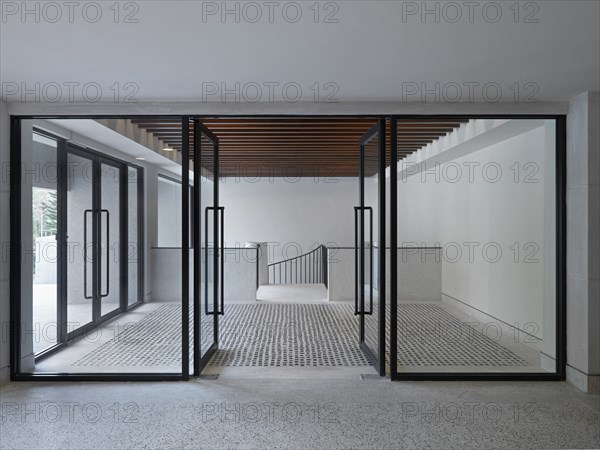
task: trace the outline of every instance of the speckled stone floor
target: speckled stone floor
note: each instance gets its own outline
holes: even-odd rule
[[[194,449],[257,448],[318,449],[457,448],[466,449],[509,448],[598,448],[600,444],[599,397],[585,394],[563,382],[393,382],[375,377],[362,379],[358,375],[351,379],[201,379],[189,382],[151,383],[13,383],[1,387],[0,447],[4,449],[150,449],[185,448]]]

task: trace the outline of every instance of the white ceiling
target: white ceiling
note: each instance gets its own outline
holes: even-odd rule
[[[566,100],[584,91],[600,89],[600,1],[551,1],[531,2],[540,7],[535,16],[539,23],[514,23],[512,2],[498,2],[502,7],[502,18],[495,24],[483,19],[481,7],[476,8],[473,24],[464,19],[457,23],[435,22],[432,15],[425,24],[418,16],[411,16],[403,23],[402,8],[409,4],[420,6],[423,2],[381,1],[338,1],[337,23],[315,23],[310,8],[314,1],[301,2],[303,15],[298,23],[290,23],[283,19],[280,10],[276,10],[273,23],[268,23],[266,2],[257,2],[265,14],[258,23],[235,22],[232,15],[224,24],[217,14],[203,21],[202,8],[219,2],[171,1],[138,1],[137,23],[115,23],[110,7],[115,2],[101,2],[103,16],[96,24],[83,21],[81,10],[75,10],[73,23],[69,23],[67,6],[63,6],[63,17],[58,23],[36,22],[31,15],[24,24],[19,16],[5,16],[0,23],[0,77],[3,82],[33,83],[96,82],[102,87],[104,101],[112,101],[111,84],[133,82],[140,88],[134,98],[141,100],[202,100],[202,82],[235,83],[297,82],[303,90],[302,100],[312,101],[311,84],[333,82],[339,87],[337,100],[402,100],[402,82],[433,83],[498,83],[503,90],[502,101],[512,101],[514,83],[534,82],[540,88],[534,98],[541,100]],[[458,2],[465,16],[469,11],[462,1]],[[463,99],[468,99],[468,89],[464,86]],[[66,87],[60,100],[68,100]],[[265,87],[261,100],[269,100]],[[481,99],[480,88],[475,88],[476,98]],[[281,98],[281,88],[276,88],[276,97]],[[80,89],[76,88],[76,97],[80,98]],[[522,9],[521,19],[529,10]],[[522,95],[531,91],[521,88]]]
[[[46,121],[37,119],[36,124],[39,128],[47,129],[43,123],[48,122],[58,127],[54,129],[50,127],[49,131],[82,146],[111,155],[117,158],[142,166],[152,165],[176,175],[181,175],[181,165],[134,141],[92,119],[49,119]],[[136,158],[144,158],[143,163]],[[191,175],[193,180],[193,171]]]

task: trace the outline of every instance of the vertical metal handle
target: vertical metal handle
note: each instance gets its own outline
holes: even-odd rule
[[[355,310],[354,314],[373,315],[373,250],[373,212],[372,207],[362,207],[358,206],[354,207],[355,225],[355,275],[356,279],[355,288]],[[364,232],[364,220],[359,220],[359,211],[369,212],[369,266],[370,282],[369,311],[359,308],[359,300],[364,294],[364,285],[362,285],[362,277],[358,277],[364,270],[364,258],[359,261],[359,240],[362,240]],[[360,222],[361,235],[359,239],[359,223]],[[360,242],[361,250],[365,242]]]
[[[360,315],[359,304],[359,286],[361,282],[359,275],[359,247],[358,224],[358,212],[360,209],[360,207],[354,207],[355,238],[355,293],[355,306],[354,315]]]
[[[225,249],[224,242],[224,211],[225,207],[219,207],[218,209],[220,213],[221,218],[220,223],[220,247],[219,251],[221,267],[220,276],[220,284],[221,304],[220,311],[218,311],[218,315],[224,315],[224,247]]]
[[[370,259],[369,263],[370,277],[370,307],[369,311],[365,311],[364,314],[369,315],[373,315],[373,273],[374,275],[373,264],[374,259],[373,256],[373,209],[370,207],[365,207],[365,211],[368,211],[370,219],[369,218],[370,227],[369,225],[370,236],[369,249]]]
[[[205,210],[205,294],[205,315],[224,315],[224,207],[206,207]],[[218,285],[220,282],[220,302],[214,301],[215,307],[220,303],[220,308],[217,308],[213,311],[209,311],[208,300],[208,266],[209,256],[208,252],[209,248],[208,242],[208,216],[209,210],[214,211],[217,216],[217,221],[220,222],[218,228],[220,234],[218,248],[216,242],[213,243],[214,270],[218,273],[214,278],[214,283],[218,284],[214,288],[214,295],[213,300],[216,300],[219,289]]]
[[[205,303],[205,315],[210,315],[214,313],[209,311],[208,302],[208,274],[209,276],[208,269],[209,256],[208,249],[209,251],[208,234],[208,214],[212,207],[205,207],[204,228],[205,231],[204,248],[205,257],[204,262],[204,281],[205,293],[204,297]]]
[[[106,212],[106,291],[104,294],[101,292],[99,297],[103,298],[110,295],[110,274],[109,267],[110,235],[110,216],[109,210],[103,208],[100,212],[100,218],[99,222],[100,226],[100,236],[101,234],[102,214]],[[101,267],[101,248],[99,248],[98,255],[98,266]],[[100,285],[102,280],[102,271],[100,271]]]
[[[88,255],[87,251],[88,243],[87,244],[88,213],[94,212],[90,209],[84,210],[84,231],[83,236],[84,242],[84,259],[83,270],[84,274],[83,278],[84,286],[84,299],[91,299],[94,298],[90,295],[88,295],[88,282],[87,271]]]
[[[257,244],[256,249],[256,285],[257,289],[259,288],[260,284],[260,265],[259,261],[260,255],[260,244]]]

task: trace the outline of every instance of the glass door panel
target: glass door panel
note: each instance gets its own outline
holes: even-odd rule
[[[99,295],[101,307],[101,316],[104,316],[120,308],[120,275],[121,223],[120,210],[121,166],[100,160],[100,204],[98,220],[99,224],[98,243],[99,253],[97,262],[99,271]]]
[[[196,229],[194,242],[196,249],[194,261],[195,274],[194,281],[194,322],[195,326],[194,341],[195,355],[194,353],[195,374],[199,374],[218,347],[218,316],[223,313],[222,269],[221,248],[223,241],[222,228],[223,208],[218,207],[218,139],[196,119],[194,123],[194,150],[193,154],[194,172],[194,205]]]
[[[360,317],[360,343],[363,350],[381,375],[385,375],[385,277],[385,235],[380,224],[381,219],[384,215],[385,200],[384,196],[385,190],[380,187],[385,178],[385,122],[381,120],[360,139],[360,205],[357,209],[356,245],[357,257],[357,313]]]
[[[94,321],[94,288],[96,281],[96,274],[93,263],[96,259],[96,247],[94,241],[97,226],[94,211],[94,163],[92,159],[70,150],[67,154],[66,225],[66,257],[63,262],[66,266],[66,282],[67,330],[70,334]]]
[[[39,331],[33,334],[33,352],[36,356],[59,342],[58,324],[59,320],[57,297],[58,287],[58,250],[57,246],[58,232],[58,189],[56,163],[57,155],[57,141],[43,134],[33,132],[31,156],[32,167],[55,168],[47,171],[43,177],[32,177],[27,181],[31,183],[31,190],[32,248],[34,249],[32,287],[32,307],[33,329]]]
[[[141,169],[129,166],[127,177],[127,207],[128,211],[127,226],[127,248],[126,252],[127,256],[128,290],[128,307],[142,301],[140,281],[141,277],[140,256],[141,258],[140,235],[141,228],[140,216],[141,202],[138,202],[141,184]]]

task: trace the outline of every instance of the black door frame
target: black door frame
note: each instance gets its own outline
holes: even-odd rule
[[[21,120],[35,119],[179,119],[182,123],[183,138],[182,145],[182,162],[184,178],[189,167],[189,115],[121,115],[117,114],[43,115],[10,115],[10,157],[11,175],[10,179],[11,243],[10,261],[11,269],[10,298],[10,317],[11,325],[10,342],[11,380],[18,381],[46,380],[59,381],[169,381],[188,379],[187,370],[177,373],[99,373],[79,374],[57,373],[22,373],[20,365],[20,341],[21,331],[20,314],[21,250],[20,246],[22,231],[20,227],[21,213]],[[417,374],[396,374],[392,379],[431,380],[523,380],[560,381],[566,378],[566,146],[566,114],[459,114],[425,115],[355,114],[340,114],[335,117],[359,118],[402,119],[416,120],[423,119],[541,119],[556,121],[556,192],[557,250],[556,271],[557,275],[556,310],[556,373],[537,373]],[[198,118],[233,117],[237,118],[306,117],[331,117],[331,115],[313,114],[215,114],[193,116]],[[182,331],[189,334],[189,297],[183,297]],[[189,340],[185,337],[182,341],[182,367],[189,367]],[[188,264],[184,264],[182,275],[183,292],[189,294],[189,269],[185,269]],[[189,204],[185,202],[189,196],[184,189],[183,214],[189,218]],[[183,220],[183,239],[188,242],[189,224]],[[397,225],[397,210],[391,217],[392,236]],[[391,293],[395,288],[396,276],[391,278]],[[189,249],[183,247],[184,260],[189,256]],[[393,321],[390,333],[398,333]]]
[[[63,169],[57,170],[57,203],[58,207],[57,252],[59,262],[57,266],[57,343],[35,355],[35,362],[40,361],[56,352],[66,344],[79,338],[121,313],[137,308],[143,303],[144,261],[143,246],[138,246],[143,240],[143,168],[109,156],[88,148],[81,148],[52,133],[34,127],[34,132],[57,142],[57,163],[60,168],[68,168],[68,154],[89,160],[92,165],[93,178],[92,185],[92,202],[91,209],[95,211],[101,209],[101,165],[106,164],[119,170],[119,243],[119,308],[101,315],[101,299],[97,297],[100,281],[99,274],[101,270],[96,245],[91,246],[93,254],[91,259],[92,267],[92,316],[90,321],[74,330],[68,332],[68,303],[67,294],[68,278],[67,259],[68,251],[67,236],[68,232],[67,225],[67,188],[68,172]],[[137,173],[137,206],[138,274],[136,282],[138,286],[138,300],[129,306],[128,245],[129,240],[128,191],[128,171],[131,167]],[[97,215],[92,212],[92,237],[97,241],[100,231]]]
[[[135,309],[143,304],[143,296],[145,255],[143,246],[144,238],[143,226],[144,198],[143,168],[136,165],[86,147],[81,147],[50,131],[38,128],[34,124],[33,129],[34,133],[56,141],[57,183],[57,260],[57,343],[34,355],[36,363],[54,354],[120,314]],[[68,330],[68,303],[67,294],[68,272],[66,255],[69,253],[67,239],[67,206],[68,154],[89,160],[92,168],[92,202],[91,206],[92,236],[95,244],[91,246],[92,282],[92,315],[89,322],[71,331]],[[117,308],[102,315],[100,290],[102,264],[99,260],[98,248],[101,225],[97,214],[102,207],[101,188],[101,172],[103,163],[118,170],[119,190],[118,196],[119,224],[119,246],[118,250],[119,280],[119,304]],[[129,304],[128,248],[129,222],[128,206],[129,200],[129,169],[134,169],[136,174],[137,218],[137,261],[138,267],[136,280],[138,296],[136,302]],[[80,375],[56,373],[22,373],[14,379],[68,379],[76,378]],[[11,319],[15,315],[20,315],[20,308],[11,304]],[[12,148],[13,138],[11,134],[11,170],[14,170]],[[13,363],[13,344],[11,344],[11,370]],[[11,272],[16,268],[20,274],[20,268],[12,265]],[[11,196],[11,213],[14,204]],[[83,378],[88,379],[86,374],[81,374]],[[11,283],[11,295],[13,287],[15,283]],[[20,360],[16,360],[15,365],[20,364]],[[11,235],[14,229],[11,222]]]
[[[92,228],[91,240],[92,244],[92,287],[91,291],[92,315],[90,322],[66,334],[66,340],[70,341],[86,334],[108,320],[125,311],[128,300],[128,277],[126,272],[127,266],[126,262],[127,240],[123,238],[126,234],[128,223],[126,186],[127,164],[123,162],[89,150],[78,147],[68,142],[63,147],[68,160],[68,155],[72,155],[89,160],[92,165],[92,206],[87,211],[91,212]],[[119,272],[120,276],[119,291],[120,302],[119,307],[103,315],[101,310],[103,261],[99,248],[102,230],[102,217],[101,178],[102,163],[118,169],[119,177]],[[67,244],[68,222],[66,216],[68,211],[66,181],[68,175],[62,171],[58,179],[63,180],[59,194],[59,205],[63,205],[59,220],[60,236],[60,245],[65,251]],[[60,300],[64,313],[62,318],[67,319],[66,311],[68,302],[66,289],[68,285],[67,272],[68,258],[61,258],[60,265],[62,273],[58,280],[65,283],[58,289],[61,293]],[[88,257],[84,255],[84,284],[87,270]],[[84,238],[84,252],[87,252],[87,242]],[[108,289],[110,289],[110,281],[107,277]],[[67,325],[66,321],[61,327]]]
[[[386,172],[386,119],[379,119],[377,123],[360,138],[359,145],[359,207],[355,207],[355,249],[358,244],[358,262],[357,284],[358,298],[354,300],[361,306],[356,309],[360,318],[359,331],[359,345],[380,376],[386,376],[385,337],[386,324],[385,309],[386,301],[385,282],[386,262],[385,258],[386,238],[385,184]],[[373,274],[373,209],[365,204],[365,147],[377,137],[378,171],[378,191],[377,195],[378,209],[378,231],[377,274]],[[365,339],[365,325],[366,315],[373,315],[373,286],[374,276],[377,280],[378,301],[377,316],[377,349],[370,348]],[[370,255],[369,260],[369,294],[370,306],[368,310],[365,309],[365,211],[369,212],[370,223],[369,228],[370,240],[369,251]],[[360,217],[358,226],[359,232],[357,237],[356,214]]]
[[[219,315],[224,314],[223,295],[224,290],[223,279],[223,268],[224,257],[222,248],[217,249],[217,245],[223,246],[224,218],[224,208],[219,205],[219,141],[217,136],[213,133],[201,122],[201,118],[193,117],[194,151],[193,155],[194,183],[193,189],[194,195],[193,214],[194,220],[193,240],[196,244],[194,251],[193,298],[194,308],[193,313],[194,331],[193,374],[195,378],[199,376],[218,349],[219,343]],[[209,311],[208,304],[205,304],[205,315],[213,315],[213,342],[205,354],[201,355],[201,335],[202,287],[202,252],[205,251],[207,262],[209,257],[208,236],[208,224],[209,211],[213,211],[213,250],[212,255],[213,261],[213,311]],[[213,167],[213,206],[202,205],[201,196],[202,183],[200,178],[202,174],[202,168],[205,158],[213,158],[207,164]],[[204,299],[208,303],[208,265],[204,263]],[[202,136],[212,144],[212,155],[202,149]],[[201,247],[203,230],[205,235],[205,250]],[[219,308],[219,297],[221,301]]]

